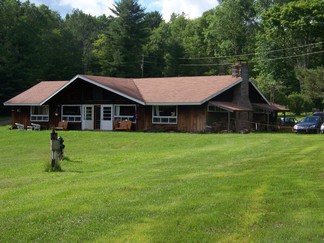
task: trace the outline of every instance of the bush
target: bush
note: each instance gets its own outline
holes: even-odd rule
[[[304,96],[302,94],[296,93],[294,93],[288,96],[288,106],[291,111],[297,115],[299,115],[303,112],[306,112],[310,110],[312,106],[312,102]]]

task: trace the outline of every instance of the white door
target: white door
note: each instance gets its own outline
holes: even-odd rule
[[[94,106],[92,105],[84,105],[83,108],[83,113],[82,126],[82,130],[93,130],[94,128]]]
[[[102,105],[101,108],[100,129],[103,130],[113,130],[113,106],[111,105]]]

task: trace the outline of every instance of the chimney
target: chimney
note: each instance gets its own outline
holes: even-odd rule
[[[233,67],[233,72],[232,76],[237,78],[241,77],[242,80],[239,84],[235,86],[234,91],[233,103],[235,103],[242,106],[247,109],[252,109],[252,105],[249,98],[249,82],[248,67],[246,63],[241,62],[236,64]],[[240,131],[249,130],[251,129],[252,114],[251,114],[247,111],[241,111],[235,113],[235,126],[236,131]]]
[[[233,71],[232,76],[235,77],[240,77],[242,78],[242,82],[235,88],[233,102],[239,104],[248,108],[252,108],[249,98],[249,82],[248,67],[246,63],[238,63],[234,65],[233,65],[232,69]]]

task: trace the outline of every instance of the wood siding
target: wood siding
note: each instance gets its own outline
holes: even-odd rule
[[[204,131],[206,127],[206,122],[207,108],[206,104],[201,106],[178,106],[177,124],[152,124],[152,106],[140,106],[138,109],[138,118],[136,126],[137,130],[148,131],[169,131],[192,132],[200,132]]]

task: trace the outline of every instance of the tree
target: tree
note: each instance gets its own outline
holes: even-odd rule
[[[315,107],[316,108],[322,110],[324,109],[324,68],[323,66],[313,69],[307,69],[299,68],[296,70],[298,81],[299,79],[302,84],[302,91],[301,89],[302,94],[310,100],[311,100]]]
[[[157,11],[152,11],[154,12],[150,12],[145,15],[144,19],[146,23],[147,28],[151,30],[153,30],[159,27],[163,20],[162,15]]]
[[[226,0],[220,1],[220,5],[216,7],[213,11],[209,13],[208,20],[208,27],[205,31],[206,42],[209,53],[217,57],[224,56],[241,55],[252,51],[254,46],[254,38],[256,31],[257,24],[255,23],[256,13],[254,7],[254,0]]]
[[[294,114],[299,115],[303,112],[305,112],[309,111],[312,105],[312,102],[306,97],[301,94],[297,93],[293,93],[288,96],[288,106],[291,112],[296,113]]]
[[[105,28],[107,28],[108,21],[105,21],[106,16],[102,16],[97,18],[90,15],[84,13],[80,10],[73,10],[72,14],[68,14],[65,19],[65,23],[64,23],[66,30],[70,32],[72,36],[74,42],[77,43],[78,47],[76,55],[82,57],[74,61],[78,61],[82,62],[78,65],[83,66],[82,73],[92,73],[91,67],[93,62],[92,58],[92,44],[98,36]]]
[[[257,42],[254,70],[259,76],[263,77],[271,74],[276,83],[281,84],[286,88],[285,93],[288,95],[295,92],[299,93],[303,89],[302,84],[296,77],[295,69],[299,67],[307,68],[316,67],[323,64],[323,56],[320,52],[323,46],[324,26],[323,28],[324,18],[324,5],[322,0],[299,0],[297,1],[275,1],[280,3],[272,4],[261,16],[261,29],[257,36]]]
[[[112,19],[107,31],[108,32],[102,34],[95,44],[96,48],[95,53],[100,63],[105,64],[102,68],[102,74],[113,76],[126,77],[141,77],[141,62],[143,51],[143,46],[145,43],[148,33],[146,25],[144,9],[140,6],[136,0],[122,0],[119,2],[115,2],[114,7],[110,10],[117,16]]]

